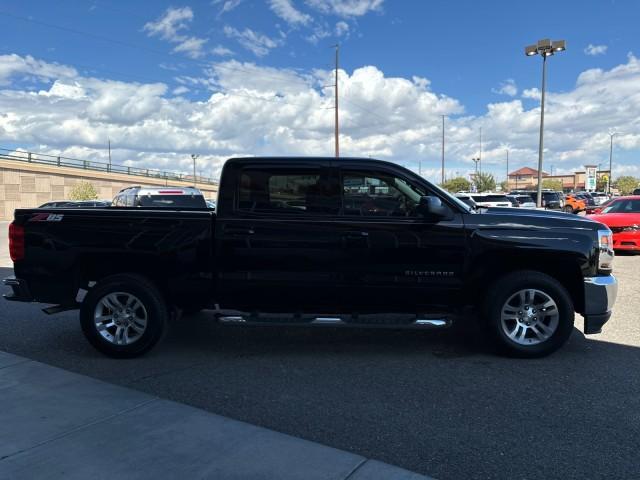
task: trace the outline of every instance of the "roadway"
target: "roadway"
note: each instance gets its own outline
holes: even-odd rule
[[[620,256],[615,266],[621,286],[614,316],[601,335],[586,337],[576,330],[565,348],[548,358],[536,360],[516,360],[496,357],[487,352],[474,332],[424,332],[246,328],[216,325],[203,313],[172,324],[166,340],[144,358],[118,361],[101,356],[84,341],[74,311],[46,317],[37,306],[0,302],[0,349],[62,368],[282,432],[377,459],[444,480],[471,479],[634,478],[639,476],[640,412],[640,296],[636,295],[640,276],[640,257]],[[0,276],[10,275],[11,269],[0,269]]]

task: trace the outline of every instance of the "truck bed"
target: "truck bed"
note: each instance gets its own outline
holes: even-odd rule
[[[202,210],[179,210],[109,207],[81,209],[47,208],[43,209],[20,209],[15,211],[15,223],[25,228],[25,258],[15,263],[16,277],[29,279],[29,293],[33,300],[45,303],[69,304],[74,302],[79,288],[84,288],[89,283],[112,273],[129,272],[142,272],[153,278],[177,299],[179,304],[188,304],[198,298],[203,298],[213,286],[212,277],[212,241],[215,213]]]

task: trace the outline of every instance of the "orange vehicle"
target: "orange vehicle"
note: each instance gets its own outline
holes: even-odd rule
[[[574,194],[567,194],[565,198],[565,204],[564,211],[568,213],[577,213],[586,210],[586,202],[578,197]]]

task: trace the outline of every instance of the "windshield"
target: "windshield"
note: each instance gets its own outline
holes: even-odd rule
[[[640,199],[621,199],[613,202],[601,211],[605,214],[610,213],[640,213]]]

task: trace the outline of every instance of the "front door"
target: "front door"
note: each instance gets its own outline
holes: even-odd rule
[[[339,169],[339,183],[343,198],[340,220],[340,230],[347,261],[343,262],[340,273],[343,285],[343,302],[354,302],[353,308],[361,310],[416,312],[416,309],[454,303],[462,287],[462,276],[466,245],[462,216],[452,207],[449,219],[430,219],[418,212],[420,199],[424,195],[441,195],[404,174],[402,169],[379,167],[366,169],[357,164],[349,165],[347,160]]]

